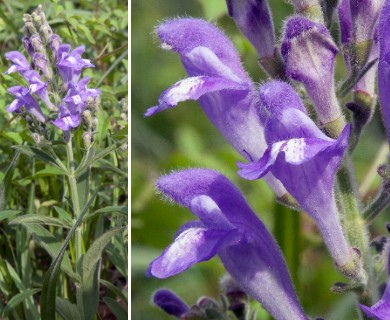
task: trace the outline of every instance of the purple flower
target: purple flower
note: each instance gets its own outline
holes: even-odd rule
[[[165,289],[159,289],[153,296],[153,302],[167,313],[176,317],[179,318],[190,310],[187,304],[180,299],[176,294],[169,290]]]
[[[43,74],[47,80],[51,80],[52,76],[52,75],[48,67],[48,62],[47,58],[44,54],[37,52],[35,52],[32,59],[34,64],[38,69],[42,71]]]
[[[253,45],[261,58],[266,58],[273,57],[275,52],[275,37],[272,19],[268,5],[267,0],[249,0],[245,1],[239,0],[226,0],[230,17],[233,17],[239,29],[248,39]]]
[[[80,46],[76,48],[70,53],[71,46],[67,44],[59,46],[57,54],[57,67],[62,78],[64,84],[66,85],[70,83],[76,84],[80,78],[82,69],[95,66],[87,59],[82,59],[81,56],[85,50],[85,46]]]
[[[326,124],[336,120],[342,116],[335,93],[333,76],[335,57],[338,51],[337,47],[325,26],[302,17],[297,16],[289,19],[286,24],[284,38],[281,49],[282,54],[286,64],[286,69],[287,75],[293,79],[303,83],[309,96],[313,102],[321,124]]]
[[[28,82],[30,86],[29,85],[29,90],[33,93],[35,93],[47,106],[51,111],[55,111],[57,108],[52,104],[48,95],[47,88],[48,84],[47,82],[43,82],[39,74],[34,70],[30,70],[24,73],[24,77]]]
[[[373,39],[375,26],[377,22],[384,0],[349,0],[351,13],[352,26],[354,42],[358,43],[364,41]]]
[[[368,317],[375,317],[375,319],[380,320],[386,320],[390,319],[390,256],[388,259],[388,272],[387,274],[388,278],[386,287],[382,297],[377,303],[370,307],[361,304],[359,305],[360,307]]]
[[[68,131],[79,126],[81,121],[81,118],[80,113],[74,113],[72,114],[64,104],[61,104],[59,108],[60,110],[58,116],[58,118],[54,121],[52,121],[53,124],[59,128],[64,131]]]
[[[15,96],[15,100],[5,109],[9,112],[13,112],[20,113],[22,107],[25,107],[26,111],[32,115],[38,120],[45,123],[45,116],[40,108],[38,103],[34,98],[29,92],[29,89],[25,88],[21,86],[15,86],[8,88],[8,92]]]
[[[384,5],[380,16],[378,30],[379,28],[379,47],[380,53],[379,53],[378,76],[378,91],[381,108],[387,133],[388,140],[390,141],[390,40],[389,36],[390,28],[390,1],[386,0]]]
[[[87,85],[91,79],[88,77],[84,77],[77,84],[69,83],[69,89],[66,95],[63,100],[68,106],[71,113],[82,113],[86,107],[87,103],[87,99],[90,97],[95,98],[101,94],[101,89],[87,89]]]
[[[262,158],[258,161],[247,164],[239,164],[239,175],[249,180],[258,179],[271,171],[283,184],[286,188],[308,214],[314,219],[335,262],[337,267],[348,276],[356,276],[356,255],[345,239],[338,218],[338,214],[333,189],[335,175],[348,145],[349,125],[345,128],[337,141],[326,136],[314,123],[304,111],[303,106],[293,88],[280,82],[275,81],[264,85],[260,89],[260,97],[262,104],[269,113],[269,118],[266,124],[266,139],[269,146]]]
[[[263,135],[263,126],[256,112],[256,101],[254,85],[243,68],[238,54],[230,40],[215,26],[203,20],[189,18],[170,20],[160,25],[157,29],[157,33],[162,43],[162,47],[177,52],[180,56],[185,69],[190,77],[178,82],[162,93],[156,106],[150,108],[146,111],[145,116],[150,116],[161,111],[176,106],[179,102],[187,100],[199,100],[204,111],[214,125],[239,153],[248,159],[259,159],[266,147]],[[273,176],[267,176],[267,181],[279,198],[287,192]]]
[[[50,45],[52,52],[52,57],[56,59],[57,57],[59,48],[62,43],[62,41],[59,35],[55,34],[52,34],[50,38]]]
[[[29,63],[26,58],[21,52],[15,51],[10,51],[5,54],[6,59],[10,60],[13,63],[5,73],[5,74],[9,74],[15,72],[19,72],[22,76],[24,72],[25,72],[32,69]]]
[[[350,9],[349,0],[342,0],[338,8],[338,12],[340,31],[340,39],[342,44],[345,45],[350,43],[352,35],[352,26],[351,13]]]
[[[157,183],[158,189],[165,195],[177,203],[190,209],[200,219],[185,224],[180,228],[173,243],[157,258],[151,262],[147,274],[160,278],[170,277],[187,269],[194,264],[211,259],[214,255],[218,254],[226,269],[239,284],[242,289],[258,301],[277,319],[307,319],[298,301],[282,255],[274,239],[249,206],[239,191],[227,178],[215,171],[204,169],[193,169],[173,173],[159,179]]]
[[[31,58],[33,57],[34,53],[34,48],[31,42],[30,37],[25,36],[25,38],[24,36],[22,40],[26,51]]]

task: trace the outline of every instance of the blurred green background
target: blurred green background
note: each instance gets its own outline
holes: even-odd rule
[[[331,292],[330,288],[335,282],[345,280],[336,271],[313,222],[306,214],[293,212],[276,204],[272,193],[263,181],[245,181],[237,176],[235,162],[241,159],[210,123],[196,102],[183,102],[175,109],[160,113],[150,118],[143,118],[143,114],[148,107],[155,105],[161,92],[177,81],[186,77],[178,55],[160,49],[158,39],[153,33],[154,27],[167,18],[191,16],[204,18],[217,23],[229,36],[241,54],[243,63],[254,81],[259,84],[267,78],[258,66],[256,52],[238,31],[233,21],[228,17],[224,0],[190,0],[186,1],[170,0],[134,0],[132,4],[132,144],[132,260],[132,319],[172,319],[150,303],[151,297],[156,289],[163,287],[172,289],[190,305],[195,303],[200,296],[205,295],[219,299],[219,279],[225,273],[218,258],[194,266],[183,274],[163,280],[145,277],[145,272],[150,261],[159,255],[171,241],[179,226],[193,218],[189,211],[162,200],[155,192],[154,183],[159,176],[173,170],[194,167],[206,167],[219,170],[234,182],[243,192],[251,206],[276,237],[285,254],[298,295],[305,310],[310,316],[322,316],[330,320],[357,319],[353,294],[337,295]],[[379,150],[385,141],[384,129],[377,113],[354,154],[358,182],[370,181],[366,190],[365,199],[371,199],[379,186],[379,180],[374,169],[368,180],[366,176]],[[293,12],[291,6],[281,0],[270,1],[276,32],[280,35],[285,18]],[[385,233],[385,223],[388,210],[372,227],[372,237]],[[340,82],[346,75],[341,55],[338,55],[336,77]],[[270,319],[259,306],[259,319]],[[335,23],[332,32],[337,39],[337,27]]]

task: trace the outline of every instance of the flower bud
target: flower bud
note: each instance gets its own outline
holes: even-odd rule
[[[88,126],[92,125],[92,120],[93,122],[91,111],[87,109],[83,111],[82,116],[83,119],[86,125]]]
[[[239,319],[245,319],[246,315],[248,311],[248,303],[249,303],[247,294],[243,291],[235,280],[228,275],[225,275],[221,280],[221,287],[227,298],[229,303],[229,308],[235,315]]]
[[[54,61],[57,59],[57,55],[58,51],[59,48],[62,43],[62,41],[58,34],[53,34],[50,38],[50,45],[52,52],[52,57]]]
[[[93,140],[93,136],[92,133],[88,132],[84,132],[82,136],[83,140],[84,146],[86,149],[89,149]]]
[[[275,48],[275,37],[272,19],[268,5],[267,0],[250,0],[246,1],[238,0],[227,0],[227,3],[229,14],[235,21],[240,30],[252,44],[261,58],[274,56]]]
[[[42,54],[45,54],[45,50],[42,44],[42,42],[41,37],[37,34],[35,34],[31,36],[30,39],[31,44],[35,52],[38,52]]]
[[[34,54],[34,48],[31,42],[30,37],[25,36],[22,40],[24,45],[25,49],[31,58]]]
[[[189,308],[186,303],[181,300],[176,294],[169,290],[165,289],[159,289],[153,296],[153,302],[159,307],[167,313],[167,314],[175,316],[177,318],[179,318],[188,312]]]
[[[42,141],[42,136],[37,133],[32,133],[32,137],[33,137],[35,143],[39,145]]]
[[[48,61],[45,55],[41,53],[37,52],[33,54],[33,62],[36,67],[40,70],[42,71],[42,72],[46,78],[46,80],[51,81],[52,77],[52,74],[48,67]]]
[[[326,124],[334,121],[342,116],[340,108],[336,97],[334,85],[334,65],[335,59],[338,49],[327,29],[321,24],[316,23],[308,19],[296,16],[289,19],[286,24],[284,38],[282,45],[281,51],[286,64],[286,70],[287,76],[304,84],[307,93],[313,102],[321,124]]]
[[[23,29],[24,29],[25,36],[27,36],[29,37],[33,35],[33,34],[37,34],[38,32],[35,27],[33,23],[34,22],[27,22],[26,21]]]
[[[97,129],[98,125],[98,119],[99,118],[95,117],[92,122],[92,129],[95,131]]]

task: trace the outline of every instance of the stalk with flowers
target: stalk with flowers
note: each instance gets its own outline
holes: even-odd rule
[[[247,180],[265,179],[280,203],[297,211],[304,211],[313,219],[337,271],[344,280],[334,284],[332,290],[337,293],[354,295],[356,318],[390,319],[389,285],[381,288],[381,278],[387,283],[388,274],[384,272],[390,260],[386,234],[380,243],[370,240],[369,227],[371,222],[390,205],[388,161],[378,168],[383,186],[371,201],[363,204],[358,192],[352,155],[373,115],[378,100],[386,129],[389,134],[389,50],[390,0],[353,0],[331,1],[308,0],[290,1],[296,13],[286,19],[281,39],[276,40],[271,13],[266,0],[226,0],[227,11],[257,52],[260,66],[268,75],[267,81],[258,86],[249,78],[231,41],[220,29],[205,20],[193,18],[177,18],[165,21],[155,29],[163,49],[178,53],[188,77],[177,82],[162,93],[156,106],[150,107],[145,113],[146,118],[175,107],[182,101],[197,100],[210,121],[244,159],[237,162],[238,175]],[[300,304],[281,251],[276,241],[236,187],[220,172],[206,168],[175,171],[159,178],[156,184],[158,191],[174,202],[189,209],[198,219],[184,224],[174,236],[174,241],[148,266],[147,275],[165,279],[187,270],[193,265],[218,255],[228,275],[222,279],[223,300],[221,304],[206,296],[190,307],[169,289],[159,289],[153,296],[153,302],[167,313],[179,319],[257,319],[248,306],[248,297],[257,301],[274,319],[318,319],[308,314]],[[341,84],[335,81],[335,60],[340,52],[343,56],[348,75]],[[335,39],[329,30],[337,23],[341,39]]]
[[[1,185],[0,216],[10,219],[9,225],[18,228],[18,239],[22,254],[14,259],[15,265],[5,262],[19,292],[12,294],[5,291],[4,275],[1,282],[4,299],[1,310],[1,317],[15,319],[98,319],[104,300],[106,317],[114,315],[120,319],[127,317],[125,283],[120,286],[107,280],[106,268],[110,266],[123,277],[127,278],[126,221],[126,190],[114,185],[111,192],[106,184],[111,178],[111,185],[125,178],[126,127],[118,125],[103,141],[98,136],[107,128],[98,123],[103,114],[101,88],[91,88],[89,76],[82,76],[83,69],[96,67],[90,60],[82,57],[85,51],[85,45],[75,47],[63,41],[59,35],[54,33],[47,20],[41,4],[30,14],[23,14],[24,26],[23,51],[11,51],[4,54],[10,65],[4,73],[4,78],[19,83],[6,89],[15,98],[5,109],[26,126],[31,136],[19,145],[14,145],[15,154]],[[10,183],[18,161],[24,155],[31,159],[32,176],[26,203],[10,200]],[[49,203],[44,215],[37,208],[38,194],[43,185],[39,173],[49,177],[53,195],[45,201]],[[40,246],[52,260],[41,272],[36,258],[34,246]],[[102,296],[101,290],[103,286],[113,293]],[[103,163],[107,172],[102,174]],[[106,173],[108,180],[102,179]]]

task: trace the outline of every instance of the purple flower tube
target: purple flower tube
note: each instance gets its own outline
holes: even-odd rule
[[[227,178],[215,171],[204,169],[192,169],[173,173],[158,179],[157,186],[160,191],[175,202],[190,209],[200,219],[185,224],[180,228],[173,243],[157,258],[151,262],[147,274],[160,278],[165,278],[184,271],[194,264],[211,259],[214,255],[218,254],[226,269],[237,282],[244,291],[260,302],[263,306],[277,320],[297,319],[307,319],[298,301],[284,260],[280,250],[272,236],[249,206],[239,191]]]

